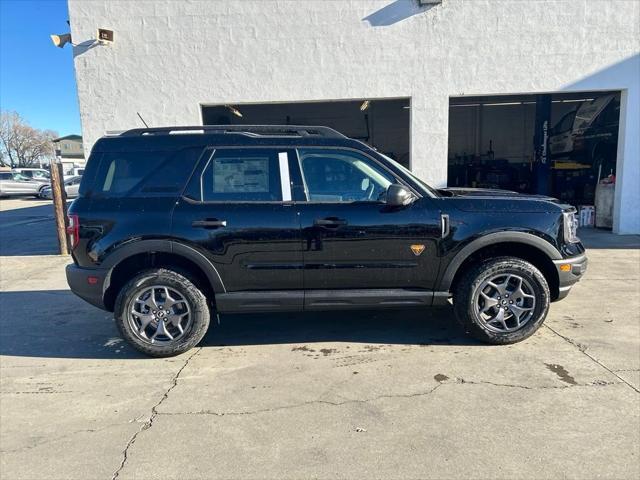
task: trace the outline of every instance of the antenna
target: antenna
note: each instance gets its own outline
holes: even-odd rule
[[[140,114],[141,113],[137,112],[136,113],[142,122],[145,126],[147,128],[149,128],[148,124],[146,122]]]

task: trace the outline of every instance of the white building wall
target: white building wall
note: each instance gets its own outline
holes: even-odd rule
[[[618,171],[616,231],[640,233],[640,2],[632,0],[445,0],[436,7],[418,7],[417,0],[241,0],[191,1],[69,0],[76,72],[85,145],[87,149],[106,131],[142,126],[135,112],[140,112],[150,125],[201,124],[200,104],[395,97],[411,96],[411,154],[413,171],[434,185],[447,184],[448,104],[449,96],[610,89],[625,89]],[[115,44],[91,47],[98,27],[115,30]]]

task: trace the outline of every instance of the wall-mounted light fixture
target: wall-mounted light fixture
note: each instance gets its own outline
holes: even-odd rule
[[[243,117],[242,113],[237,109],[229,105],[224,106],[234,115],[241,118]]]
[[[71,34],[69,33],[65,33],[67,34],[54,34],[50,35],[52,42],[55,46],[59,48],[63,48],[67,43],[69,43],[73,45],[72,42]]]
[[[370,101],[368,100],[364,100],[360,107],[361,112],[362,111],[366,111],[369,107],[370,105]]]
[[[100,27],[97,31],[97,38],[100,43],[105,44],[112,44],[114,41],[114,31],[106,29],[101,29]]]

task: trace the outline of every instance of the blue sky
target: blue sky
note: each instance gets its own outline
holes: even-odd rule
[[[75,133],[81,134],[80,122],[71,48],[69,44],[63,49],[54,47],[48,35],[55,33],[69,33],[67,4],[66,0],[0,0],[0,107],[4,110],[14,110],[21,114],[35,128],[56,130],[60,135]]]

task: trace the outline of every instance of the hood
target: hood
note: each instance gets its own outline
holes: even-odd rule
[[[466,211],[487,211],[535,212],[553,212],[569,210],[575,208],[552,197],[533,194],[525,194],[507,190],[475,188],[445,188],[437,190],[441,195],[449,200],[456,208]]]
[[[557,201],[555,198],[547,196],[534,194],[527,194],[519,193],[514,191],[497,189],[479,188],[455,187],[437,189],[439,190],[437,191],[444,196],[449,197],[508,197],[522,199],[527,198],[532,199]]]

